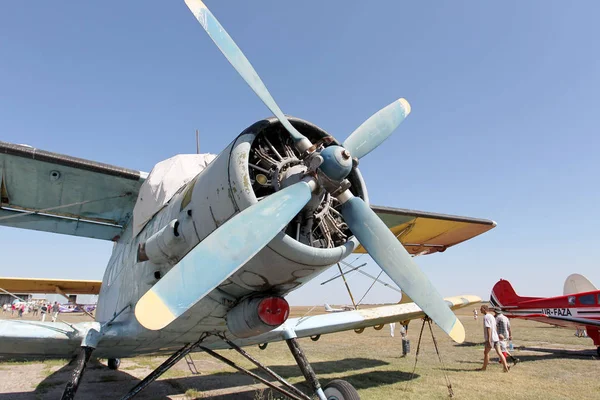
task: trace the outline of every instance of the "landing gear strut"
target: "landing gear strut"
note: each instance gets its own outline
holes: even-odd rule
[[[203,334],[198,341],[192,344],[189,343],[175,353],[165,361],[132,389],[127,394],[120,399],[122,400],[127,400],[132,398],[174,365],[192,351],[200,345],[200,343],[207,337]]]
[[[199,349],[241,372],[246,374],[276,391],[293,400],[312,400],[312,397],[308,396],[270,369],[262,364],[241,348],[221,334],[217,334],[217,336],[233,349],[257,366],[261,371],[280,383],[283,387],[278,386],[264,378],[252,372],[210,349],[201,345],[206,336],[202,336],[195,344],[188,344],[174,354],[125,395],[121,400],[129,400],[151,383],[194,349]],[[313,370],[300,347],[293,331],[286,331],[284,337],[307,382],[320,400],[359,400],[358,392],[348,382],[341,380],[333,380],[323,390]]]
[[[360,399],[357,391],[350,383],[342,380],[335,380],[326,385],[324,390],[322,389],[314,371],[299,344],[295,332],[291,330],[285,330],[285,339],[288,346],[307,382],[312,388],[317,396],[321,400],[358,400]]]
[[[74,399],[74,397],[84,373],[86,365],[89,359],[94,348],[86,346],[81,346],[80,352],[75,361],[75,367],[68,382],[67,383],[65,389],[61,398],[61,400],[70,400]]]
[[[65,387],[61,400],[73,400],[82,378],[87,364],[93,351],[96,347],[101,337],[101,325],[95,321],[87,330],[84,334],[79,353],[74,361],[75,365],[70,378]]]

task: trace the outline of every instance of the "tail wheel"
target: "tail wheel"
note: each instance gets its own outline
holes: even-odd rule
[[[118,370],[118,369],[120,365],[120,359],[116,358],[111,358],[113,359],[108,359],[108,368],[112,370]]]
[[[348,382],[343,380],[336,379],[330,382],[325,386],[324,391],[325,397],[329,400],[360,400],[358,393],[354,387]]]
[[[600,346],[598,347],[597,348],[597,353],[600,358]]]

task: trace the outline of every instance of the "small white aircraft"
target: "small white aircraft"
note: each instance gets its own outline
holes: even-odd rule
[[[350,306],[344,306],[341,308],[334,308],[329,305],[330,304],[325,304],[324,307],[326,312],[341,312],[350,311],[354,310],[354,307]]]

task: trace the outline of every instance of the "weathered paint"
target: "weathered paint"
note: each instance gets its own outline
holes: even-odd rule
[[[172,322],[218,286],[239,269],[285,227],[294,216],[304,207],[311,197],[311,191],[307,183],[300,182],[270,196],[261,202],[241,212],[206,238],[189,253],[139,300],[135,309],[135,314],[139,322],[148,329],[156,330],[161,329]]]
[[[312,144],[297,130],[292,126],[268,91],[266,87],[248,60],[226,31],[201,0],[186,0],[185,2],[196,18],[217,46],[235,69],[269,109],[275,115],[298,144],[302,143],[301,151],[305,151]]]
[[[402,98],[397,100],[380,110],[370,117],[362,124],[344,141],[343,146],[350,152],[351,156],[360,159],[372,151],[387,139],[404,120],[410,113],[411,109],[410,104]]]

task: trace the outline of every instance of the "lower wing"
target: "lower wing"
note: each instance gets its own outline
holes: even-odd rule
[[[18,320],[0,320],[0,356],[16,359],[55,358],[69,358],[75,354],[81,343],[87,329],[93,326],[99,326],[98,322],[85,322],[72,325],[60,322],[38,322]],[[424,313],[415,303],[408,303],[337,313],[330,313],[306,317],[289,319],[284,325],[264,334],[246,339],[234,340],[237,344],[243,346],[284,340],[284,331],[292,329],[299,338],[365,328],[395,322],[403,322],[424,317]],[[481,301],[480,297],[469,295],[444,298],[451,309],[458,309]],[[210,343],[207,347],[223,347],[223,342],[218,341]],[[158,354],[166,351],[148,348],[148,354]],[[102,339],[97,348],[98,352],[102,352]]]
[[[242,345],[247,345],[279,341],[284,340],[283,333],[290,328],[300,338],[364,328],[390,323],[408,321],[425,317],[425,313],[414,303],[407,303],[336,313],[330,313],[299,318],[288,319],[285,324],[267,333],[241,341]],[[465,295],[445,298],[446,303],[453,310],[468,306],[482,301],[480,297],[472,295]]]

